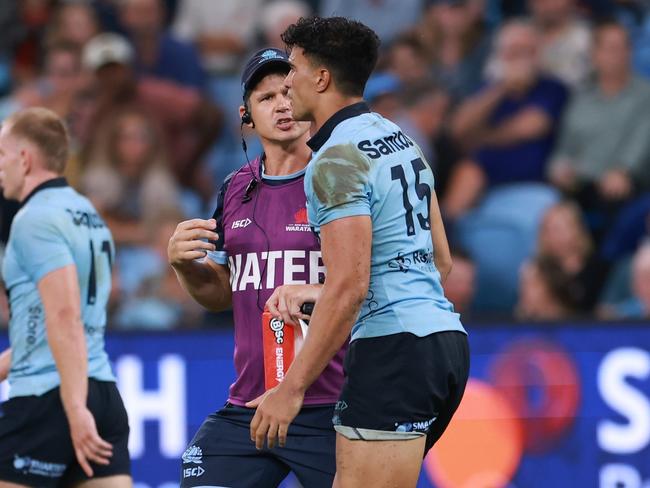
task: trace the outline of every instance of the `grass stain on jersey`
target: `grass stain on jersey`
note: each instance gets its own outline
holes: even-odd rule
[[[315,193],[320,202],[330,207],[343,204],[350,201],[353,196],[365,193],[365,187],[369,179],[370,164],[367,158],[352,143],[348,143],[330,147],[321,154],[316,161],[312,178],[312,182]]]

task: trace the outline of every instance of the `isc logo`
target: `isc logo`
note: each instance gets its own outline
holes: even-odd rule
[[[183,476],[184,478],[193,477],[198,477],[202,475],[205,471],[202,467],[198,466],[200,467],[189,468],[185,468],[183,471]]]
[[[247,219],[238,220],[233,222],[231,228],[231,229],[244,228],[251,224],[252,222],[250,219],[246,218]]]

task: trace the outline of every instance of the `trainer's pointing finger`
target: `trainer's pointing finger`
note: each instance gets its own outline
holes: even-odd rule
[[[288,425],[281,423],[278,428],[278,443],[279,447],[284,447],[286,446],[286,442],[288,429]]]
[[[256,412],[250,424],[250,437],[251,441],[255,442],[255,438],[258,426],[260,425],[262,419],[262,415],[261,412],[257,411]],[[259,398],[253,401],[248,403],[247,406],[250,404],[260,399],[262,397],[257,397]]]
[[[184,230],[196,228],[202,228],[210,230],[214,230],[216,226],[216,219],[210,219],[206,220],[204,219],[192,219],[180,223],[178,227]]]
[[[278,425],[274,423],[272,423],[269,427],[267,437],[267,445],[269,449],[272,449],[275,445],[278,432]]]
[[[257,428],[255,434],[255,440],[256,448],[259,450],[263,449],[264,445],[264,441],[267,436],[269,428],[269,424],[267,419],[263,417],[261,421]]]
[[[277,306],[279,302],[278,298],[279,296],[279,288],[276,289],[266,303],[266,306],[273,317],[279,317],[281,316]]]

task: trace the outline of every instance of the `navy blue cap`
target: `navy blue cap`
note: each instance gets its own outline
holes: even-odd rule
[[[272,64],[280,64],[288,68],[290,67],[288,56],[285,51],[275,48],[265,48],[256,52],[249,60],[246,64],[242,74],[241,80],[242,92],[244,93],[251,88],[251,83],[262,68],[267,68]]]

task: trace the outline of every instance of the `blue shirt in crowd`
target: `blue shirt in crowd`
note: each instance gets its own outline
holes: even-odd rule
[[[553,148],[556,132],[554,128],[543,136],[536,139],[530,140],[507,146],[495,147],[484,146],[475,155],[475,160],[484,170],[490,186],[507,183],[530,182],[540,182],[545,180],[545,166]],[[552,127],[557,127],[568,98],[568,91],[562,83],[554,79],[541,77],[529,92],[519,98],[506,97],[496,107],[490,117],[489,123],[490,127],[495,127],[504,122],[522,110],[531,107],[537,108],[546,113],[551,120]]]

